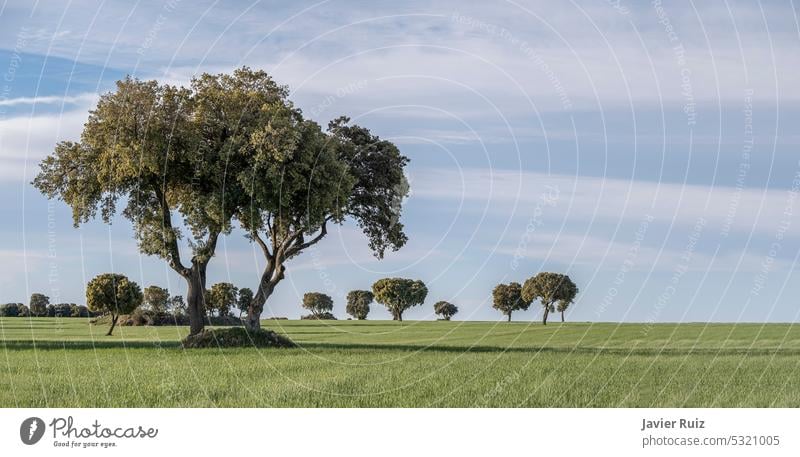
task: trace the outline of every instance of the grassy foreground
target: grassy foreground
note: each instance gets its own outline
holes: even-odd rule
[[[302,346],[296,349],[180,349],[178,342],[188,329],[176,327],[120,327],[112,338],[103,336],[107,328],[90,326],[86,319],[29,318],[0,318],[0,407],[504,407],[616,407],[800,406],[800,326],[788,324],[620,324],[554,323],[544,327],[537,323],[519,322],[264,321],[264,326],[287,335]]]

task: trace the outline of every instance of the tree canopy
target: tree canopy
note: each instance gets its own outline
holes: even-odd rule
[[[30,312],[33,316],[47,316],[47,308],[50,303],[50,298],[40,293],[33,293],[30,298],[29,302],[29,306]]]
[[[532,302],[523,298],[521,293],[522,289],[521,284],[514,282],[507,284],[498,284],[493,291],[493,307],[501,312],[508,317],[508,321],[511,321],[512,312],[519,310],[527,310]]]
[[[143,304],[147,306],[151,310],[157,313],[163,313],[168,309],[170,297],[168,290],[159,286],[151,285],[144,289],[143,294]]]
[[[231,283],[225,282],[221,282],[213,285],[209,291],[206,300],[206,307],[211,315],[215,310],[218,316],[226,316],[230,314],[232,308],[236,305],[238,296],[238,288]]]
[[[559,302],[559,310],[563,312],[574,299],[578,292],[578,288],[570,278],[566,275],[558,273],[546,272],[541,272],[525,281],[522,290],[522,295],[525,300],[531,302],[537,299],[541,304],[544,310],[543,317],[543,323],[545,326],[550,312],[554,311],[554,303]]]
[[[428,293],[428,289],[422,281],[402,278],[384,278],[375,282],[372,287],[372,291],[374,295],[375,301],[386,306],[392,315],[394,320],[402,321],[402,314],[408,309],[414,306],[421,305],[424,301]]]
[[[302,307],[312,312],[313,315],[319,315],[323,313],[330,312],[333,310],[333,301],[330,296],[322,293],[314,292],[304,293],[302,303]]]
[[[360,320],[366,319],[370,309],[370,304],[374,301],[374,296],[372,292],[365,290],[353,290],[347,293],[347,299],[346,312],[354,318]]]
[[[94,312],[112,315],[112,323],[106,336],[111,336],[118,319],[119,315],[131,313],[142,304],[143,295],[138,284],[130,280],[126,276],[119,274],[106,273],[97,276],[88,283],[86,290],[86,302],[89,309]]]
[[[242,314],[247,311],[248,308],[253,299],[254,295],[253,291],[249,288],[240,288],[237,299],[236,306],[239,310],[239,318],[241,319]]]
[[[446,301],[440,301],[434,304],[434,310],[435,314],[442,316],[443,319],[449,321],[458,311],[458,307]]]

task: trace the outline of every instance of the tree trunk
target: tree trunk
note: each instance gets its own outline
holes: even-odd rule
[[[511,322],[511,313],[510,311],[507,315],[508,319],[506,320],[509,322]]]
[[[106,335],[107,336],[112,336],[113,329],[114,329],[117,323],[117,321],[119,317],[119,315],[113,315],[112,313],[112,323],[110,328]]]
[[[187,307],[190,324],[190,335],[195,335],[201,333],[204,328],[206,315],[205,310],[205,299],[204,295],[205,287],[205,266],[193,265],[188,276],[186,278],[188,286],[187,297]]]
[[[543,318],[543,325],[546,325],[548,316],[550,311],[549,306],[549,305],[545,307]]]
[[[561,311],[561,321],[562,323],[565,322],[564,315],[564,311]]]
[[[258,330],[261,328],[260,323],[260,318],[267,300],[273,292],[276,285],[283,277],[284,267],[280,266],[280,273],[274,277],[274,270],[269,268],[264,271],[257,291],[250,303],[248,307],[247,318],[245,324],[248,329],[253,330]]]

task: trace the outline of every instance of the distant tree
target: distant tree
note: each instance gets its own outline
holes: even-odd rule
[[[169,303],[169,308],[174,315],[185,315],[187,310],[187,306],[182,295],[175,295],[170,298]]]
[[[20,308],[18,303],[7,303],[7,304],[0,306],[0,316],[9,317],[15,317],[19,316],[19,310]]]
[[[18,316],[21,317],[30,317],[30,310],[28,306],[24,304],[20,303],[18,303]]]
[[[352,290],[347,295],[347,301],[346,312],[350,315],[359,320],[365,320],[370,310],[370,303],[374,301],[374,296],[372,292],[365,290]]]
[[[207,302],[207,307],[210,312],[216,311],[218,316],[229,316],[231,309],[237,304],[238,288],[231,283],[223,282],[214,284],[210,290]]]
[[[513,312],[519,310],[527,310],[532,302],[524,299],[521,294],[522,288],[520,284],[515,282],[507,284],[498,284],[493,291],[493,307],[501,312],[508,317],[510,323]]]
[[[55,317],[55,306],[52,304],[51,304],[47,306],[47,312],[46,316],[49,317]]]
[[[374,295],[375,301],[387,307],[392,315],[394,320],[402,321],[402,314],[408,309],[414,306],[421,305],[424,301],[428,293],[428,289],[422,281],[402,278],[384,278],[375,282],[372,287],[372,291]]]
[[[43,294],[39,293],[33,293],[30,298],[29,305],[30,310],[32,315],[39,317],[48,316],[47,307],[50,305],[49,298]]]
[[[563,312],[574,299],[578,292],[578,288],[568,276],[563,274],[548,272],[541,272],[525,281],[522,290],[522,296],[527,301],[539,300],[544,310],[542,322],[545,326],[550,312],[554,311],[554,304],[558,302],[562,312],[562,322],[563,320]]]
[[[55,305],[54,306],[54,317],[71,317],[72,309],[72,304],[66,303],[60,303]]]
[[[110,314],[112,318],[112,324],[106,336],[111,336],[120,314],[129,314],[142,304],[143,298],[139,285],[120,274],[105,273],[97,276],[88,283],[86,291],[86,301],[88,308],[94,312]]]
[[[162,313],[166,312],[169,305],[170,296],[168,290],[158,286],[152,285],[144,289],[143,294],[143,304],[150,310],[156,313]]]
[[[311,311],[313,315],[317,316],[327,312],[331,312],[333,309],[333,301],[331,297],[325,294],[316,292],[305,293],[303,297],[302,307]]]
[[[239,310],[239,319],[243,318],[242,317],[243,313],[247,311],[249,306],[253,299],[254,295],[253,291],[249,288],[242,288],[239,289],[237,301],[236,306]]]
[[[449,321],[453,315],[455,315],[458,311],[458,307],[446,301],[438,301],[434,306],[434,310],[436,315],[441,315],[443,319]]]
[[[83,305],[71,304],[70,309],[70,317],[83,318],[89,317],[89,312],[88,307]]]

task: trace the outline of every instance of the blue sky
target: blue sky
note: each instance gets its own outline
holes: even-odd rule
[[[265,69],[291,88],[293,101],[320,124],[343,113],[397,144],[412,160],[407,172],[412,188],[403,216],[410,242],[380,262],[370,255],[364,238],[352,223],[336,228],[317,248],[291,261],[286,279],[268,303],[265,315],[298,317],[301,294],[314,289],[334,296],[336,314],[344,316],[344,294],[388,275],[425,279],[430,291],[426,304],[409,311],[408,319],[431,319],[433,302],[446,299],[460,306],[459,319],[499,320],[503,317],[491,308],[490,291],[497,282],[521,281],[541,270],[568,272],[582,290],[567,318],[580,321],[797,321],[800,286],[794,271],[800,244],[797,234],[800,97],[800,25],[792,2],[686,2],[576,1],[553,7],[551,2],[527,1],[466,5],[459,2],[172,2],[2,2],[0,15],[0,302],[26,301],[31,292],[43,292],[60,301],[83,302],[84,285],[93,275],[111,270],[125,273],[143,285],[158,284],[183,295],[185,284],[159,259],[138,255],[128,222],[120,218],[109,227],[97,221],[74,229],[66,205],[47,201],[28,184],[57,140],[76,138],[97,96],[126,74],[184,84],[196,73],[228,71],[242,65]],[[210,283],[229,280],[241,287],[254,287],[259,273],[260,255],[236,230],[221,245],[210,267]],[[541,310],[534,308],[514,318],[537,320]],[[373,319],[390,317],[379,305],[373,305]]]

